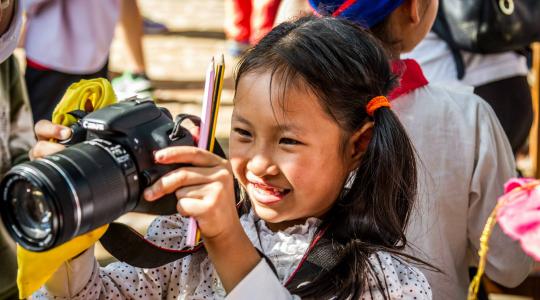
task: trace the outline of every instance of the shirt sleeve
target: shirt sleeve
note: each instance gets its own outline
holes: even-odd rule
[[[270,267],[264,259],[261,260],[249,274],[241,280],[227,296],[226,299],[231,299],[240,300],[244,299],[249,300],[254,299],[254,295],[257,295],[256,298],[262,300],[280,300],[301,299],[298,296],[290,294],[288,290],[282,285]]]
[[[166,298],[172,278],[174,275],[177,285],[186,284],[178,281],[179,266],[174,262],[157,268],[149,269],[138,268],[121,262],[113,263],[101,269],[94,256],[93,248],[66,263],[53,275],[41,289],[32,296],[33,299],[97,299],[105,296],[109,299],[161,299]],[[157,218],[148,229],[147,238],[154,241],[163,240],[162,246],[184,245],[182,235],[179,234],[185,224],[183,218],[175,216]],[[168,234],[175,237],[168,238]]]
[[[503,186],[508,179],[516,176],[516,168],[512,151],[506,136],[496,116],[487,103],[479,101],[477,113],[477,124],[475,156],[475,164],[470,185],[470,191],[468,217],[468,228],[469,250],[472,260],[472,264],[477,265],[479,260],[478,251],[480,247],[480,237],[487,220],[495,206],[498,198],[503,194]],[[489,249],[486,267],[486,275],[491,279],[504,286],[513,287],[521,283],[529,273],[532,267],[532,261],[521,249],[518,243],[512,240],[502,232],[499,226],[495,226],[489,242]]]
[[[72,299],[76,300],[81,299],[99,299],[103,297],[110,299],[163,299],[162,295],[166,295],[172,266],[168,265],[154,269],[143,269],[134,267],[124,263],[113,263],[104,268],[100,268],[94,257],[93,250],[89,249],[78,257],[64,264],[47,282],[44,287],[32,296],[32,299]]]
[[[367,280],[367,286],[370,288],[362,294],[361,299],[407,299],[432,300],[432,291],[427,279],[419,269],[410,265],[405,261],[386,252],[378,252],[371,255],[369,259],[373,273],[369,273]],[[381,285],[384,290],[381,291]]]
[[[11,86],[10,97],[10,104],[11,108],[10,115],[10,128],[9,145],[8,145],[12,160],[12,165],[16,164],[23,161],[28,160],[28,152],[35,143],[35,138],[33,130],[33,121],[29,103],[28,97],[22,76],[19,71],[19,67],[15,58],[13,56],[10,58],[12,62],[10,67],[14,79]]]

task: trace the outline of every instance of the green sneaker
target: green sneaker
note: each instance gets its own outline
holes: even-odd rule
[[[153,98],[153,88],[151,82],[148,77],[144,74],[134,74],[126,70],[121,76],[116,78],[112,80],[112,86],[114,90],[119,101],[135,96],[143,98]]]

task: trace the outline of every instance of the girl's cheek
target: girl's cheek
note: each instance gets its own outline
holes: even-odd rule
[[[286,155],[282,155],[279,160],[274,163],[279,166],[279,170],[281,174],[285,177],[290,184],[295,185],[300,184],[304,184],[305,181],[309,182],[309,178],[311,177],[310,170],[307,166],[311,166],[308,164],[302,164],[302,161],[297,160],[294,156]],[[320,174],[315,175],[320,177]]]
[[[249,159],[250,146],[246,144],[231,140],[229,147],[229,158],[234,169],[234,165],[239,165],[247,162]]]
[[[230,160],[231,166],[234,176],[238,179],[243,180],[245,171],[241,170],[245,170],[245,166],[247,162],[243,159],[237,156],[232,156],[231,154]]]

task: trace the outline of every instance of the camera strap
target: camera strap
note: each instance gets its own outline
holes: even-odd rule
[[[100,242],[105,249],[118,260],[133,266],[143,268],[156,268],[177,260],[181,259],[188,255],[196,252],[202,249],[204,244],[200,243],[194,247],[181,249],[182,250],[164,248],[146,239],[142,235],[132,228],[124,224],[113,222],[109,226],[105,234],[101,237]]]
[[[143,268],[156,268],[183,258],[189,255],[204,250],[203,242],[193,247],[188,247],[181,249],[170,249],[164,248],[146,239],[139,233],[132,228],[124,224],[118,223],[111,223],[105,235],[101,237],[100,241],[106,250],[119,260],[133,266]],[[332,269],[340,261],[341,257],[340,252],[335,243],[326,235],[328,226],[321,229],[315,236],[299,264],[286,281],[284,285],[288,290],[292,291],[300,289]],[[258,250],[261,257],[265,259],[275,274],[277,274],[273,263],[262,252]]]

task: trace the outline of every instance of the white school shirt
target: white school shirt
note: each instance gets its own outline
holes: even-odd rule
[[[505,134],[492,109],[485,101],[472,93],[472,88],[458,84],[446,87],[434,84],[429,84],[392,100],[392,107],[407,131],[418,155],[418,200],[411,216],[407,234],[410,254],[423,259],[441,269],[442,273],[420,267],[432,287],[434,299],[466,299],[469,280],[468,267],[478,263],[479,239],[484,226],[499,196],[503,194],[503,184],[516,174],[513,154]],[[496,226],[489,242],[489,252],[485,274],[494,281],[506,286],[515,286],[524,280],[532,267],[532,260],[523,253],[518,243],[511,240]]]
[[[458,82],[475,87],[489,83],[517,76],[527,76],[528,70],[525,57],[514,52],[508,52],[497,54],[492,54],[484,55],[461,51],[466,70],[464,78],[460,81],[457,77],[457,71],[454,59],[450,50],[446,42],[440,38],[435,33],[430,32],[414,49],[411,53],[402,54],[402,58],[410,58],[416,60],[421,66],[428,80],[433,83],[440,82]]]
[[[225,299],[255,299],[262,300],[301,299],[295,295],[291,295],[283,285],[297,267],[317,231],[320,220],[311,217],[303,224],[291,227],[283,231],[273,232],[266,227],[265,223],[250,213],[242,216],[240,221],[251,242],[273,262],[277,272],[277,277],[263,259],[227,296],[213,266],[204,250],[159,268],[151,269],[136,268],[124,263],[113,263],[105,268],[99,268],[91,250],[85,252],[80,256],[61,267],[41,290],[32,295],[33,299],[51,298],[60,299]],[[431,291],[427,280],[417,268],[410,266],[402,260],[384,252],[379,252],[369,257],[376,275],[388,288],[391,299],[431,299]],[[177,215],[157,218],[149,228],[147,238],[163,247],[179,249],[184,247],[188,219]],[[373,298],[368,292],[360,299],[384,299],[376,290],[376,278],[366,278],[367,282],[373,293]]]
[[[89,74],[94,73],[102,69],[108,59],[109,52],[120,11],[120,0],[25,0],[25,6],[27,14],[27,25],[24,45],[27,58],[47,68],[58,71],[71,74]]]

